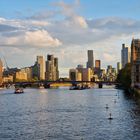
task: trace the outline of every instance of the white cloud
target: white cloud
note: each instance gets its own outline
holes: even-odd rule
[[[24,39],[25,43],[26,44],[32,46],[47,47],[56,47],[62,45],[62,44],[57,38],[53,38],[47,31],[43,30],[37,30],[39,31],[35,31],[31,32],[31,31],[26,32]]]
[[[6,46],[10,46],[19,47],[21,46],[28,47],[26,46],[31,47],[37,47],[42,48],[53,47],[57,47],[63,44],[56,38],[54,38],[45,30],[37,30],[35,31],[26,31],[19,34],[15,36],[8,36],[10,37],[4,36],[3,35],[2,40],[0,40],[0,45]]]
[[[42,52],[46,54],[50,52],[59,57],[59,64],[61,68],[68,67],[66,68],[76,67],[78,63],[86,64],[87,58],[86,54],[88,49],[93,49],[94,51],[95,59],[101,59],[104,68],[108,64],[116,65],[116,61],[120,61],[121,54],[120,56],[121,46],[122,43],[130,44],[132,37],[136,35],[139,37],[140,35],[140,21],[132,19],[124,19],[117,17],[109,17],[97,19],[87,19],[80,15],[76,13],[78,7],[80,3],[79,0],[75,0],[75,2],[71,4],[68,4],[62,1],[57,3],[53,4],[53,6],[57,6],[56,10],[48,12],[43,11],[27,18],[25,20],[21,19],[10,19],[0,18],[0,46],[8,46],[3,50],[7,53],[11,50],[10,46],[14,47],[14,52],[16,55],[16,51],[22,56],[24,56],[24,52],[17,51],[16,47],[17,48],[22,50],[27,49],[29,54],[25,56],[30,59],[31,56],[42,53]],[[9,59],[14,61],[14,56],[10,54]],[[16,64],[21,64],[21,60],[16,60]],[[32,48],[36,48],[36,52],[33,52]],[[30,65],[26,61],[24,65]],[[57,16],[61,17],[60,19],[56,18]]]

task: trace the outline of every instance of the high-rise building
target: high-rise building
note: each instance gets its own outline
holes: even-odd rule
[[[88,54],[87,52],[88,55],[87,68],[91,68],[93,71],[94,65],[94,59],[93,50],[88,50]]]
[[[121,63],[119,62],[117,62],[117,72],[118,74],[121,69]]]
[[[52,55],[47,55],[46,68],[45,79],[48,80],[55,81],[59,79],[59,75],[58,64],[58,58],[54,58],[54,56]]]
[[[127,63],[130,63],[131,53],[130,48],[125,46],[125,44],[122,44],[121,57],[122,64],[122,68],[124,68]]]
[[[97,69],[101,69],[101,61],[99,60],[95,60],[95,68]]]
[[[131,85],[132,87],[137,86],[139,86],[140,88],[140,39],[133,39],[131,45],[131,66],[132,64],[131,73]]]
[[[78,78],[78,70],[76,69],[70,69],[69,72],[69,79],[72,81],[79,81],[77,80]]]
[[[38,79],[40,80],[44,80],[45,78],[45,61],[43,57],[44,56],[37,56],[37,63],[39,68],[38,69]]]
[[[82,81],[91,81],[92,75],[91,76],[92,72],[91,74],[91,68],[83,68],[82,71]]]
[[[1,58],[0,60],[0,85],[2,85],[3,77],[3,64]]]

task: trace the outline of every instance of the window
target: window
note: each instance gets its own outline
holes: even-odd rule
[[[139,70],[139,65],[136,65],[136,71],[138,74]]]
[[[139,82],[139,76],[137,74],[136,78],[136,82]]]

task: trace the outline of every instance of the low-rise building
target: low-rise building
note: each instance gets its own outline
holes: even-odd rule
[[[14,80],[17,82],[20,81],[27,81],[27,73],[21,71],[17,71],[19,72],[16,72]]]

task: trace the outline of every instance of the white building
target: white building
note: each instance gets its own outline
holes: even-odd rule
[[[124,68],[127,63],[130,63],[131,55],[131,53],[130,48],[125,46],[125,44],[122,44],[121,57],[122,64],[122,68]]]

